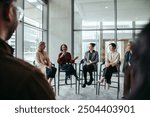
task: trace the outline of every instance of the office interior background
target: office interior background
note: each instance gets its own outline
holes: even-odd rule
[[[38,43],[43,40],[46,44],[46,51],[48,51],[49,57],[53,63],[57,64],[57,58],[60,51],[60,45],[64,43],[68,45],[68,51],[72,53],[73,56],[79,56],[79,59],[75,62],[80,62],[88,48],[88,43],[92,42],[97,44],[95,50],[99,51],[100,60],[101,62],[103,55],[103,51],[108,52],[108,44],[111,42],[115,42],[117,45],[117,50],[121,56],[121,62],[123,62],[126,49],[127,42],[130,40],[136,40],[138,33],[140,32],[144,25],[148,23],[150,19],[150,0],[18,0],[16,4],[24,9],[24,19],[20,22],[16,31],[8,42],[15,50],[14,56],[21,58],[30,63],[33,64]]]

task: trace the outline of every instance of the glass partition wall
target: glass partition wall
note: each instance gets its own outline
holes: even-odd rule
[[[117,45],[117,51],[120,53],[121,57],[121,61],[123,61],[127,43],[130,40],[135,40],[138,34],[145,24],[149,21],[150,17],[149,10],[150,12],[150,1],[148,0],[73,0],[73,4],[74,12],[73,11],[74,27],[73,31],[74,33],[74,56],[78,55],[82,59],[86,50],[88,50],[87,45],[88,43],[92,42],[96,43],[96,48],[95,48],[100,54],[100,60],[102,60],[104,53],[103,51],[107,52],[108,50],[108,44],[114,41]]]

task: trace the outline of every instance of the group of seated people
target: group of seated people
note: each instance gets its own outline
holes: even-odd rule
[[[97,64],[99,61],[99,56],[98,52],[94,50],[94,48],[96,44],[94,43],[90,43],[88,47],[89,49],[89,50],[85,52],[84,59],[80,60],[83,65],[83,70],[84,82],[82,86],[83,89],[84,87],[85,89],[86,85],[91,85],[93,81],[93,71],[97,71]],[[99,83],[105,83],[105,86],[107,83],[108,88],[111,83],[111,79],[112,73],[117,71],[117,68],[116,68],[119,63],[120,58],[120,54],[117,52],[116,51],[116,45],[115,43],[111,43],[109,44],[109,48],[110,52],[107,55],[105,61],[105,67],[103,70],[103,74],[101,78],[96,82]],[[47,79],[50,84],[52,80],[55,76],[57,70],[52,64],[49,58],[47,53],[44,51],[45,47],[45,43],[44,42],[40,42],[36,54],[35,63],[38,68],[44,73],[47,78]],[[74,75],[76,79],[76,80],[80,80],[80,79],[77,74],[77,72],[73,65],[78,58],[79,58],[78,56],[74,58],[71,57],[71,53],[67,52],[68,47],[67,46],[66,44],[62,44],[60,47],[60,51],[61,51],[58,56],[57,63],[58,63],[60,68],[66,72],[65,79],[65,84],[67,84],[67,79],[70,78],[71,75]],[[89,81],[87,81],[87,72],[89,73],[90,77]]]

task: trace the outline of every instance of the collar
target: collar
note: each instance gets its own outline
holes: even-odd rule
[[[9,43],[7,43],[0,38],[0,53],[4,55],[6,55],[13,56],[14,50],[10,45],[7,44]]]
[[[96,51],[94,50],[91,52],[94,53]],[[87,52],[91,53],[90,50]]]

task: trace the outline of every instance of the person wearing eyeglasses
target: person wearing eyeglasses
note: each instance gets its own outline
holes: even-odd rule
[[[60,66],[61,69],[65,71],[66,71],[65,85],[66,83],[67,85],[67,79],[70,78],[70,75],[74,75],[77,81],[78,79],[79,81],[77,74],[77,73],[72,64],[78,59],[78,56],[73,59],[72,58],[70,53],[68,52],[67,51],[68,48],[66,44],[62,44],[60,47],[60,51],[62,52],[59,53],[57,61]]]
[[[53,100],[55,99],[55,95],[52,88],[48,83],[45,78],[45,77],[41,72],[41,71],[23,60],[17,58],[13,56],[14,49],[9,45],[7,43],[7,39],[8,41],[16,29],[18,24],[18,21],[21,20],[21,14],[23,17],[21,10],[18,9],[15,5],[16,0],[0,0],[0,99],[7,100],[47,100],[51,99]]]

